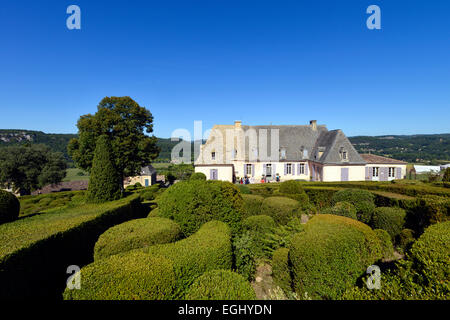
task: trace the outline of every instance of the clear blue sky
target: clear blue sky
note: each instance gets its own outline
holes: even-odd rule
[[[130,96],[154,114],[154,135],[167,138],[175,128],[193,129],[193,120],[203,120],[205,130],[216,123],[230,124],[239,119],[245,124],[305,124],[312,118],[327,125],[329,129],[342,128],[347,135],[370,135],[450,132],[450,1],[414,1],[408,0],[372,1],[261,1],[232,0],[182,1],[89,1],[81,0],[61,1],[2,1],[0,8],[0,128],[29,129],[53,133],[74,133],[79,115],[95,112],[99,101],[105,96]],[[367,30],[365,9],[373,3],[381,7],[382,30]],[[80,5],[82,18],[81,30],[67,30],[66,25],[66,8],[72,4]]]

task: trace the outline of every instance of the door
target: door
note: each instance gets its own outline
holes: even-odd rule
[[[349,168],[341,168],[341,181],[349,181]]]
[[[210,169],[210,180],[218,180],[218,169]]]
[[[149,179],[145,179],[145,187],[148,187],[149,185]]]

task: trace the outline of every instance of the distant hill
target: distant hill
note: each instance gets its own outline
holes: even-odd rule
[[[443,160],[450,161],[450,134],[425,134],[421,135],[397,135],[375,136],[362,136],[348,137],[358,152],[363,153],[371,153],[390,157],[409,162],[439,162]]]
[[[422,135],[397,135],[375,136],[362,136],[348,137],[359,153],[372,153],[410,162],[429,162],[450,161],[450,134],[426,134]],[[71,161],[67,153],[67,145],[70,140],[78,136],[75,134],[48,134],[40,131],[4,129],[0,129],[0,148],[5,146],[29,143],[36,144],[40,143],[48,145],[52,150],[62,152],[68,161]],[[158,138],[157,145],[162,149],[156,162],[169,162],[171,157],[171,150],[179,142],[174,142],[169,138]]]

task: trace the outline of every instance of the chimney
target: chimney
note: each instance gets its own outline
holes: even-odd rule
[[[242,121],[240,120],[236,120],[234,123],[235,128],[241,128]]]
[[[317,129],[317,120],[310,120],[310,125],[312,129],[312,130],[316,131]]]

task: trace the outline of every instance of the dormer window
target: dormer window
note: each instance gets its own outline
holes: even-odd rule
[[[347,153],[348,152],[344,151],[342,153],[342,158],[343,160],[347,160]]]
[[[342,146],[339,151],[339,153],[341,161],[347,161],[348,159],[348,152],[345,150],[344,149]]]
[[[308,151],[309,150],[305,149],[303,151],[303,157],[304,159],[308,158]]]
[[[215,160],[216,156],[216,153],[215,152],[211,152],[211,159],[214,160]]]

